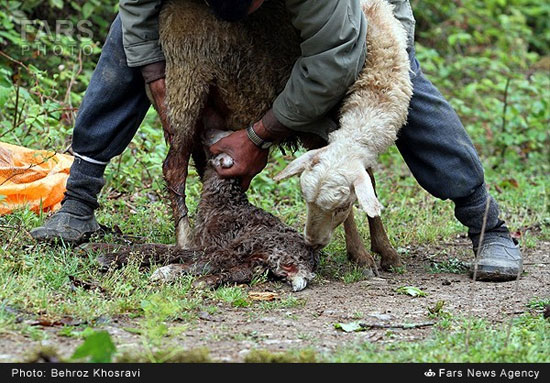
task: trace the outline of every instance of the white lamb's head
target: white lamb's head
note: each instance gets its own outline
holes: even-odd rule
[[[360,153],[353,153],[353,148],[335,144],[331,144],[321,149],[312,150],[291,162],[275,179],[281,180],[291,176],[300,174],[301,189],[307,205],[307,219],[304,232],[305,239],[311,246],[324,246],[328,244],[335,228],[342,224],[348,216],[355,201],[358,200],[361,208],[371,217],[379,216],[382,206],[376,197],[373,185],[367,172]]]

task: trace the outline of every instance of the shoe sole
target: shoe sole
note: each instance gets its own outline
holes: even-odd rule
[[[83,243],[88,241],[92,234],[96,232],[91,232],[83,234],[82,236],[76,239],[70,239],[64,238],[61,234],[46,230],[38,230],[36,231],[31,231],[31,235],[35,241],[43,243],[55,244],[59,244],[59,242],[72,246],[77,246]]]
[[[511,268],[507,271],[503,271],[502,268],[490,267],[484,266],[486,267],[478,267],[476,275],[476,281],[503,282],[515,280],[518,278],[518,272],[514,273]],[[470,278],[474,279],[473,278],[474,271],[472,270],[469,271]]]

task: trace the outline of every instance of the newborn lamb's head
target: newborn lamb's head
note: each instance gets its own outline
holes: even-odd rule
[[[276,277],[281,279],[290,284],[294,291],[302,291],[315,276],[315,271],[319,262],[319,252],[311,246],[306,245],[302,236],[297,233],[293,233],[296,238],[286,239],[284,248],[279,246],[270,252],[266,261],[270,272]]]
[[[307,220],[304,232],[306,242],[313,246],[325,246],[329,243],[334,229],[344,222],[349,215],[355,201],[358,200],[361,208],[371,217],[379,216],[381,211],[382,207],[375,194],[373,185],[367,172],[360,152],[355,152],[353,147],[333,143],[323,148],[309,151],[289,164],[275,179],[280,180],[295,175],[301,174],[300,182],[303,195],[307,205]]]

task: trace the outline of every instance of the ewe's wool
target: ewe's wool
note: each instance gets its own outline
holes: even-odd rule
[[[169,1],[162,10],[160,20],[160,37],[167,62],[166,72],[167,98],[171,123],[179,130],[177,140],[173,145],[179,145],[181,141],[191,139],[210,90],[214,87],[225,104],[227,126],[235,130],[242,129],[261,118],[270,107],[278,94],[283,90],[294,63],[300,53],[298,32],[292,27],[283,1],[277,0],[267,2],[246,21],[238,23],[223,22],[215,19],[202,0],[196,1]]]

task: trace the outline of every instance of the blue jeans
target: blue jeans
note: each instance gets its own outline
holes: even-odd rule
[[[474,232],[479,231],[487,197],[484,185],[484,174],[480,160],[470,139],[454,110],[430,81],[426,79],[415,56],[415,51],[410,49],[413,87],[414,91],[410,105],[407,125],[402,128],[398,137],[397,146],[412,173],[422,187],[437,198],[454,200],[459,210],[461,206],[469,206],[468,215],[456,211],[457,218]],[[150,105],[145,92],[144,82],[139,69],[127,67],[122,41],[121,19],[117,16],[112,25],[101,55],[78,114],[73,135],[73,151],[86,162],[105,164],[125,149],[136,132]],[[502,221],[498,221],[498,209],[494,203],[494,219],[488,222],[488,228],[502,225]],[[471,196],[475,196],[476,207],[472,209]]]
[[[410,53],[413,89],[413,95],[410,103],[407,123],[399,132],[396,144],[407,165],[420,185],[431,194],[441,199],[455,199],[468,196],[484,182],[484,172],[478,155],[468,135],[455,111],[431,82],[424,76],[413,48]]]
[[[102,164],[106,164],[114,157],[122,153],[132,139],[144,118],[150,106],[150,102],[146,94],[144,81],[139,68],[128,68],[122,41],[122,31],[120,18],[118,15],[112,24],[97,65],[94,71],[77,116],[73,134],[72,148],[74,153],[89,162]]]

